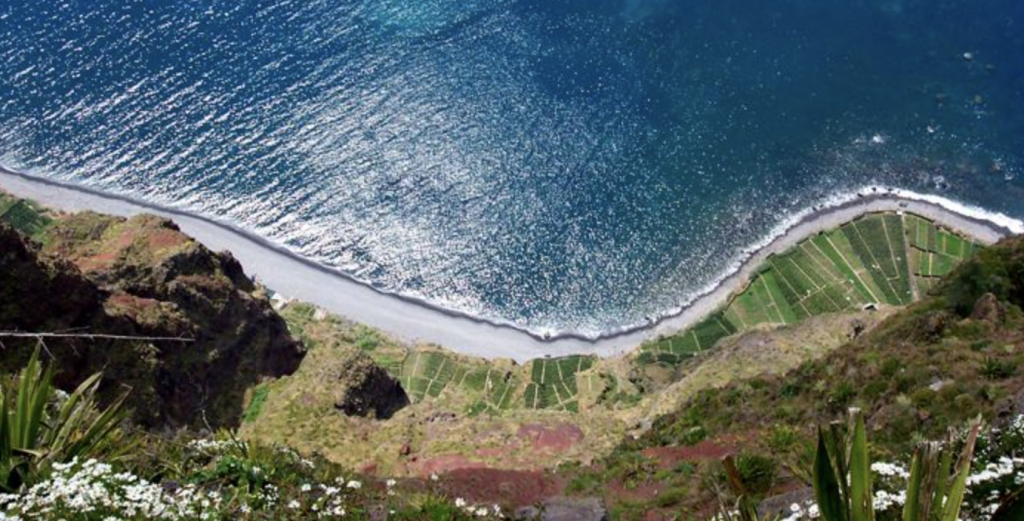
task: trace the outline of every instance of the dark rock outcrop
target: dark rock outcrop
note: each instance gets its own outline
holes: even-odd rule
[[[373,362],[371,358],[360,352],[347,356],[341,363],[341,373],[338,378],[340,387],[337,394],[336,407],[347,415],[354,416],[369,416],[379,419],[388,419],[401,409],[410,404],[409,399],[400,382],[393,378],[382,368]]]
[[[975,320],[987,322],[994,325],[1002,323],[1006,316],[1006,312],[1005,308],[994,294],[990,293],[986,293],[979,298],[975,303],[970,317]]]
[[[544,501],[539,508],[535,507],[526,507],[516,510],[514,519],[539,519],[543,521],[606,521],[610,518],[601,500],[597,498],[578,498],[554,497]]]
[[[765,499],[759,504],[757,509],[759,518],[768,519],[781,518],[792,514],[791,507],[794,503],[805,508],[814,501],[814,490],[810,487],[804,487],[782,494],[769,497]]]
[[[294,373],[305,354],[301,345],[292,338],[283,322],[231,255],[212,252],[182,233],[171,221],[142,215],[127,220],[85,212],[60,218],[46,233],[46,247],[38,248],[7,227],[0,231],[0,329],[36,332],[48,332],[72,329],[91,333],[154,337],[183,337],[192,341],[72,340],[47,342],[59,365],[61,384],[71,386],[96,370],[104,372],[110,395],[127,386],[131,388],[130,403],[137,421],[146,426],[230,426],[239,423],[246,390],[263,379]],[[15,369],[34,345],[26,341],[5,353],[0,368]]]

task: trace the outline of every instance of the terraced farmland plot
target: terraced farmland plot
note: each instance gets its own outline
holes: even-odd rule
[[[910,283],[910,273],[907,260],[906,243],[901,217],[893,214],[876,214],[867,216],[842,226],[841,229],[849,241],[855,253],[867,269],[884,296],[884,303],[895,305],[904,305],[912,302],[914,298]]]
[[[905,217],[908,241],[910,245],[910,257],[911,270],[921,291],[926,291],[935,285],[941,277],[945,276],[962,261],[982,248],[976,241],[964,238],[949,230],[921,217],[911,215]]]
[[[578,391],[576,377],[577,373],[585,371],[591,368],[595,361],[594,357],[574,355],[569,357],[534,360],[531,364],[531,378],[525,389],[523,400],[526,408],[535,409],[560,409],[572,412],[579,412]]]
[[[806,239],[790,250],[770,257],[753,277],[748,285],[719,312],[686,331],[648,343],[641,347],[638,363],[674,366],[697,353],[710,348],[723,337],[762,324],[788,324],[825,313],[860,309],[869,304],[903,305],[912,302],[939,277],[947,273],[964,258],[979,249],[980,245],[916,216],[885,213],[868,215],[841,227]]]
[[[0,220],[5,222],[15,229],[31,237],[35,237],[43,231],[52,221],[42,210],[30,202],[0,194]]]
[[[495,414],[511,408],[518,382],[514,375],[508,372],[488,368],[477,369],[467,372],[461,383],[465,387],[480,393],[480,399],[470,407],[469,414],[474,416],[485,412]]]
[[[446,386],[454,380],[460,382],[466,373],[466,369],[452,357],[439,352],[413,352],[402,362],[400,381],[412,400],[417,403],[428,396],[435,397],[439,396]]]
[[[713,347],[718,340],[736,332],[738,328],[723,314],[715,314],[682,334],[664,338],[654,343],[644,345],[641,349],[641,358],[648,363],[652,362],[675,365],[699,352]]]

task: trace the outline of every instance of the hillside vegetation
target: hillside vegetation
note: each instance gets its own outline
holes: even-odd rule
[[[101,370],[100,403],[109,403],[126,391],[132,422],[123,426],[127,441],[143,449],[122,460],[67,462],[38,472],[43,483],[91,472],[111,491],[123,490],[119,470],[160,490],[184,484],[196,500],[163,505],[201,515],[272,519],[344,514],[358,518],[453,519],[484,509],[492,518],[532,504],[587,517],[607,506],[613,519],[707,518],[732,501],[720,458],[732,454],[745,487],[765,508],[806,502],[817,427],[843,417],[851,406],[865,411],[875,459],[905,465],[917,440],[942,439],[980,414],[988,423],[975,471],[991,463],[1001,469],[969,492],[968,512],[980,512],[984,497],[1010,493],[1024,441],[1024,239],[1011,239],[987,248],[918,216],[892,213],[873,214],[808,239],[769,260],[721,309],[687,330],[649,342],[627,356],[606,359],[584,356],[536,359],[525,364],[460,356],[437,345],[408,345],[302,302],[271,302],[229,254],[210,252],[165,220],[149,216],[122,219],[90,213],[61,214],[0,194],[0,331],[67,333],[69,337],[4,338],[0,372],[14,374],[37,348],[56,365],[56,386],[68,390]],[[229,427],[210,442],[208,428]],[[900,484],[880,479],[893,492]],[[0,501],[22,501],[17,493]]]

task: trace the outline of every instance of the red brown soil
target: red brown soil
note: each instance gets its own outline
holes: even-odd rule
[[[182,245],[190,241],[183,233],[170,229],[158,229],[160,230],[151,231],[146,234],[144,238],[148,247],[152,251],[157,251]]]
[[[584,433],[577,425],[566,423],[560,423],[550,427],[538,424],[525,424],[519,427],[516,437],[529,441],[535,450],[559,453],[567,451],[584,439]]]
[[[516,507],[534,505],[547,498],[563,495],[565,486],[564,479],[551,473],[536,471],[501,470],[485,468],[455,470],[445,475],[442,480],[444,489],[453,497],[461,497],[471,504],[489,504],[510,505]]]
[[[460,454],[444,454],[413,463],[412,467],[416,473],[424,477],[428,477],[432,474],[444,474],[465,469],[481,469],[486,467],[485,463],[471,460]]]
[[[706,440],[691,446],[671,446],[647,448],[642,451],[643,455],[652,460],[661,469],[672,469],[682,462],[694,462],[704,460],[719,460],[730,454],[734,454],[739,451],[740,444],[737,439],[724,438],[719,440]]]

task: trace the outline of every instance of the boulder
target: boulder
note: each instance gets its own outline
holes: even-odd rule
[[[766,498],[759,505],[757,510],[759,518],[769,519],[773,519],[777,517],[786,517],[792,514],[792,505],[796,504],[803,508],[814,502],[814,490],[810,487],[805,487],[782,494]]]
[[[341,369],[338,377],[339,387],[335,407],[347,415],[387,419],[410,403],[408,396],[398,380],[394,379],[368,356],[360,351],[349,355],[341,362]]]
[[[991,293],[986,293],[979,298],[975,303],[970,317],[975,320],[987,322],[993,324],[1000,324],[1005,318],[1006,312],[1003,306],[995,295]]]
[[[577,498],[555,497],[544,500],[540,507],[526,507],[518,509],[515,513],[515,519],[538,519],[542,521],[605,521],[609,519],[609,515],[602,502],[599,498]]]

